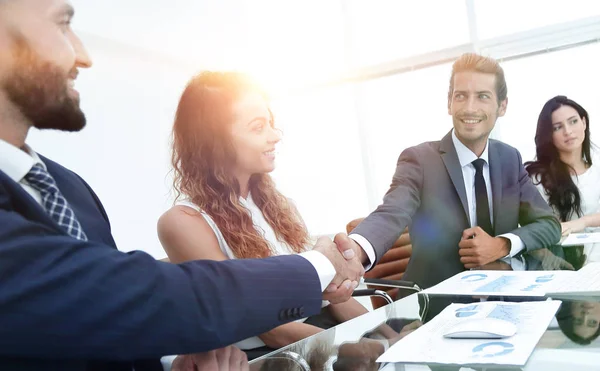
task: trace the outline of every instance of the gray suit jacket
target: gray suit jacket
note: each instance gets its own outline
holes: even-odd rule
[[[390,189],[386,194],[382,204],[353,230],[352,234],[359,234],[368,240],[374,248],[377,261],[393,244],[408,225],[413,248],[412,255],[403,279],[415,282],[423,288],[428,288],[464,270],[464,266],[460,261],[458,244],[464,230],[470,228],[466,193],[462,171],[450,132],[440,141],[428,142],[407,149],[400,155]],[[520,154],[515,148],[495,140],[489,140],[490,179],[492,187],[494,234],[512,233],[521,238],[527,251],[548,247],[558,243],[561,233],[560,223],[533,184],[523,166]]]

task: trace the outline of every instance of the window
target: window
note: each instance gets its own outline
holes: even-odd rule
[[[347,0],[348,14],[350,20],[351,32],[352,55],[358,66],[370,65],[429,52],[469,42],[469,33],[465,0],[421,0],[417,1],[397,0]]]
[[[589,45],[535,56],[502,63],[507,79],[509,101],[506,115],[498,120],[493,136],[519,149],[524,161],[532,160],[535,155],[535,145],[534,141],[538,116],[545,102],[557,95],[565,95],[582,105],[588,112],[590,116],[590,132],[598,132],[595,128],[598,123],[595,119],[600,116],[597,101],[597,86],[600,86],[600,72],[598,72],[597,62],[600,58],[600,44],[596,43]],[[600,143],[600,134],[597,138],[592,134],[591,140]]]
[[[363,123],[367,139],[367,149],[370,160],[371,181],[375,182],[376,198],[379,202],[389,188],[399,155],[406,148],[426,141],[439,140],[452,129],[452,121],[447,112],[447,96],[451,71],[451,64],[445,64],[434,67],[366,82],[362,84],[363,104]]]
[[[164,257],[165,253],[157,237],[156,224],[161,214],[172,206],[170,167],[170,134],[178,101],[185,85],[192,73],[183,66],[152,59],[152,55],[133,48],[126,52],[121,48],[111,48],[112,43],[101,39],[90,38],[86,44],[94,56],[95,64],[93,69],[82,72],[75,85],[82,95],[81,106],[87,117],[87,127],[80,133],[73,134],[56,131],[31,131],[27,141],[32,148],[78,173],[91,185],[103,204],[111,221],[112,232],[119,249],[125,251],[141,249],[158,258]]]
[[[309,0],[297,2],[274,0],[244,0],[246,18],[242,33],[247,42],[240,62],[240,67],[253,73],[273,91],[280,89],[287,89],[294,86],[303,86],[329,79],[345,69],[345,53],[343,15],[340,1]]]
[[[345,225],[354,218],[364,216],[369,212],[360,146],[358,135],[355,104],[353,98],[352,86],[346,85],[286,98],[285,100],[273,103],[276,125],[283,129],[283,139],[278,146],[279,153],[276,170],[273,175],[281,192],[294,201],[305,221],[312,235],[330,234],[345,231]]]
[[[600,2],[585,0],[572,0],[567,2],[558,0],[504,0],[500,1],[480,0],[474,0],[475,10],[479,39],[486,39],[528,30],[549,25],[571,21],[582,18],[600,15]]]

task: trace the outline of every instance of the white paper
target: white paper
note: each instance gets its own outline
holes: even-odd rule
[[[433,295],[457,295],[480,296],[509,296],[532,297],[541,297],[545,296],[547,290],[554,281],[573,276],[577,272],[571,271],[485,271],[468,271],[462,272],[422,292]]]
[[[578,271],[479,271],[468,271],[462,272],[422,292],[431,295],[448,295],[484,297],[493,296],[542,297],[548,295],[566,297],[570,295],[600,295],[600,262],[595,262],[586,265]]]
[[[566,246],[581,245],[591,243],[600,243],[600,232],[594,233],[572,233],[567,236],[561,243],[562,246]]]
[[[481,302],[469,304],[451,304],[432,320],[396,343],[376,361],[380,363],[386,362],[428,364],[481,365],[499,365],[524,366],[560,306],[561,301],[542,301],[538,302],[508,303],[504,302]],[[517,332],[514,336],[503,339],[447,339],[442,336],[451,327],[462,321],[488,317],[502,319],[514,323],[517,327]]]
[[[600,295],[600,262],[588,264],[573,274],[564,279],[557,280],[547,287],[547,295],[566,297],[570,295],[576,296],[581,295]]]

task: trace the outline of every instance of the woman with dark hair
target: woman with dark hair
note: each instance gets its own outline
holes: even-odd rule
[[[202,259],[215,260],[257,258],[304,252],[310,248],[309,235],[304,223],[293,204],[277,190],[269,173],[275,169],[275,148],[281,137],[281,132],[276,128],[266,95],[246,76],[239,73],[205,72],[192,79],[184,91],[179,103],[173,129],[173,144],[172,163],[174,170],[174,185],[177,195],[176,205],[164,214],[158,222],[158,232],[160,240],[171,261],[176,263]],[[247,339],[237,344],[242,349],[254,349],[266,347],[274,349],[290,344],[317,333],[323,329],[308,323],[310,319],[305,323],[301,321],[283,325],[257,337]],[[366,308],[352,298],[346,303],[328,305],[329,322],[318,324],[324,327],[342,322],[367,312]]]
[[[600,161],[597,151],[590,138],[589,115],[582,106],[565,96],[556,96],[545,104],[539,116],[535,138],[536,148],[536,160],[525,164],[527,169],[535,184],[559,218],[562,224],[563,235],[573,232],[592,231],[600,226]],[[585,246],[588,261],[592,260],[593,246]]]
[[[569,339],[578,344],[587,345],[596,339],[600,334],[600,303],[587,301],[572,301],[564,300],[556,316],[557,321],[561,330]]]

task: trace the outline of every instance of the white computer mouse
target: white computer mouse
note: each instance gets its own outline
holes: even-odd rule
[[[516,325],[511,322],[493,318],[481,318],[479,319],[465,319],[452,326],[447,330],[443,334],[445,338],[462,339],[499,339],[513,336],[517,331]]]

